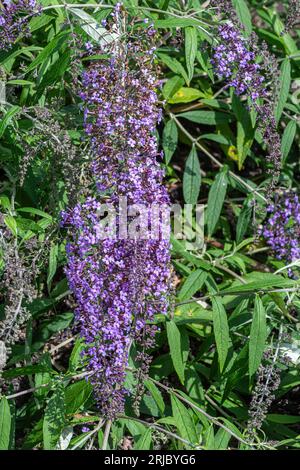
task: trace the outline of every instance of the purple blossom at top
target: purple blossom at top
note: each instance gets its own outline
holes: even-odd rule
[[[218,28],[218,34],[221,41],[214,49],[212,62],[218,77],[228,79],[228,86],[233,86],[237,95],[246,93],[255,102],[258,98],[266,96],[266,91],[264,85],[264,76],[260,74],[260,65],[255,62],[256,58],[255,53],[248,50],[246,40],[232,24],[227,23],[222,25]]]
[[[113,53],[110,60],[97,62],[93,61],[84,74],[81,96],[85,103],[85,131],[91,142],[94,157],[91,166],[97,189],[96,194],[81,202],[64,214],[64,224],[69,226],[69,242],[67,246],[68,263],[66,272],[70,287],[77,301],[76,316],[81,328],[81,334],[87,345],[86,356],[97,403],[103,415],[113,417],[124,409],[124,400],[127,392],[124,385],[130,345],[133,340],[145,347],[152,347],[156,328],[146,323],[157,313],[166,313],[168,306],[168,293],[170,274],[170,242],[161,236],[156,239],[136,239],[103,237],[99,213],[103,197],[118,208],[119,197],[126,197],[128,205],[138,203],[146,206],[168,204],[170,199],[162,182],[164,174],[159,163],[160,156],[154,130],[162,115],[157,103],[156,89],[159,84],[152,70],[151,58],[140,44],[127,42],[125,51],[121,45],[117,53]]]
[[[285,262],[290,263],[300,258],[300,204],[299,197],[293,193],[288,193],[277,198],[276,202],[268,206],[267,211],[268,216],[262,230],[262,234],[267,243],[272,249],[276,258]],[[289,273],[291,276],[292,272],[290,269]]]
[[[266,44],[258,45],[258,39],[254,32],[249,38],[244,37],[243,32],[243,27],[237,19],[233,14],[236,24],[229,22],[222,24],[218,29],[218,34],[219,42],[213,49],[213,55],[211,61],[218,77],[226,80],[228,86],[233,86],[236,95],[243,95],[249,98],[250,107],[256,111],[257,115],[258,126],[262,133],[263,139],[266,144],[268,151],[267,160],[273,164],[273,174],[274,178],[278,178],[281,166],[281,144],[274,115],[274,108],[277,100],[278,86],[277,82],[279,73],[276,58],[269,52]],[[261,58],[261,63],[256,63],[259,55]]]
[[[28,26],[29,19],[28,14],[31,17],[39,13],[36,0],[16,0],[12,1],[4,0],[0,7],[0,49],[9,49],[14,43],[20,35],[27,36],[30,34]]]

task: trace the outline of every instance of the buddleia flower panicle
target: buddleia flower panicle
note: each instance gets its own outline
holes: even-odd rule
[[[298,195],[293,192],[286,192],[282,194],[277,194],[273,203],[268,205],[267,210],[267,215],[263,226],[261,230],[261,234],[277,259],[289,264],[296,260],[300,259],[300,203]],[[288,271],[290,276],[293,276],[293,268]]]
[[[35,280],[40,272],[40,266],[38,262],[39,249],[40,247],[35,237],[25,241],[22,248],[22,252],[18,250],[17,242],[15,238],[7,227],[4,221],[4,215],[0,213],[0,247],[3,263],[3,267],[0,273],[0,296],[5,303],[3,315],[0,321],[0,376],[11,351],[11,347],[17,342],[24,337],[24,326],[30,315],[27,305],[37,296],[37,291],[35,285]]]
[[[287,14],[285,21],[285,27],[283,31],[282,30],[282,35],[286,34],[287,33],[292,32],[295,26],[300,24],[300,1],[298,0],[291,0],[288,2],[288,6],[286,14]]]
[[[273,165],[272,173],[274,181],[278,179],[281,166],[281,144],[274,115],[274,111],[277,100],[279,74],[276,57],[269,53],[266,43],[260,44],[257,35],[253,33],[247,37],[243,26],[237,17],[230,1],[225,3],[224,8],[217,7],[217,12],[227,20],[219,26],[217,32],[217,43],[213,48],[213,53],[211,61],[216,74],[220,79],[224,79],[229,87],[233,87],[235,94],[246,97],[250,108],[256,111],[258,126],[268,150],[267,161]],[[212,2],[215,4],[220,2]]]
[[[41,7],[37,4],[36,0],[3,0],[0,4],[0,49],[9,49],[13,45],[20,35],[25,36],[25,37],[30,35],[30,31],[28,27],[29,20],[34,16],[40,13]]]
[[[149,26],[143,41],[126,39],[126,43],[119,43],[113,47],[110,59],[91,62],[84,74],[81,96],[85,104],[85,131],[93,150],[91,165],[96,187],[95,194],[79,202],[75,207],[63,214],[63,223],[69,227],[69,242],[67,246],[68,262],[66,272],[69,284],[77,302],[76,318],[86,345],[85,356],[98,407],[104,416],[113,417],[124,410],[124,401],[128,392],[124,387],[129,350],[133,340],[144,350],[153,345],[156,328],[148,324],[156,313],[166,313],[168,306],[168,293],[170,274],[170,252],[169,240],[162,237],[144,240],[104,236],[100,215],[102,201],[108,201],[116,208],[118,226],[120,219],[119,202],[121,197],[126,197],[128,204],[142,204],[149,207],[153,204],[169,204],[169,198],[163,183],[164,174],[160,165],[161,156],[154,132],[161,115],[157,100],[156,89],[160,85],[153,70],[153,28]],[[114,12],[116,17],[121,7],[117,7]],[[102,53],[94,49],[92,53]]]
[[[252,398],[249,407],[249,419],[247,425],[247,433],[249,438],[253,439],[262,427],[271,406],[275,398],[275,391],[279,389],[281,378],[280,370],[277,366],[277,363],[274,363],[272,354],[269,350],[264,353],[264,363],[260,365],[257,373],[256,382],[252,395]]]

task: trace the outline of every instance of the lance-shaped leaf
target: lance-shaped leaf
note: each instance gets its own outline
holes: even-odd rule
[[[216,298],[212,300],[213,312],[213,320],[214,334],[217,348],[219,365],[221,373],[223,371],[227,356],[230,345],[229,327],[228,324],[227,315],[223,305],[220,300],[221,299]]]
[[[164,128],[163,135],[163,147],[166,163],[169,163],[176,149],[178,141],[178,133],[177,126],[174,120],[170,119],[166,124]]]
[[[112,42],[117,40],[119,36],[117,33],[107,31],[107,29],[103,27],[90,15],[84,11],[80,9],[74,8],[69,8],[70,12],[81,20],[80,27],[94,40],[99,44],[102,48],[108,45]]]
[[[189,155],[186,162],[183,179],[183,191],[184,199],[187,204],[196,204],[199,196],[201,181],[201,176],[200,165],[196,149],[194,144]]]
[[[266,325],[266,314],[260,297],[256,296],[253,316],[251,328],[250,332],[249,353],[249,375],[251,379],[255,373],[260,365],[265,347],[266,338],[267,334]]]
[[[11,415],[9,405],[7,399],[3,396],[0,401],[0,450],[8,450],[9,446],[10,439],[11,419]]]
[[[192,26],[189,26],[185,28],[185,57],[188,74],[189,84],[191,80],[192,80],[194,72],[194,64],[196,56],[197,50],[197,32],[196,28]]]
[[[285,59],[282,64],[281,66],[280,85],[280,89],[278,101],[275,111],[275,116],[277,124],[278,123],[282,114],[284,108],[287,101],[288,96],[291,82],[291,65],[289,59]]]
[[[184,365],[182,349],[182,344],[180,331],[176,325],[174,321],[168,321],[166,325],[167,329],[167,334],[171,357],[176,372],[182,384],[184,384],[184,369],[185,371]]]
[[[227,174],[228,170],[225,165],[222,170],[218,173],[210,189],[208,199],[208,203],[207,207],[206,216],[208,231],[209,238],[213,233],[215,229],[220,216],[224,201],[226,193],[228,181],[228,177]]]

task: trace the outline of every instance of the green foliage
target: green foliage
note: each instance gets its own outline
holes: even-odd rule
[[[295,389],[299,386],[300,343],[299,322],[300,309],[299,280],[289,278],[285,261],[276,259],[257,233],[257,228],[264,220],[270,166],[254,110],[250,111],[243,97],[238,98],[213,74],[210,51],[216,20],[208,12],[203,1],[126,1],[131,16],[140,21],[147,18],[157,30],[159,48],[155,60],[163,85],[158,91],[163,108],[163,119],[158,128],[158,138],[164,154],[166,181],[172,200],[181,204],[202,204],[204,211],[203,245],[190,250],[187,240],[172,239],[172,259],[176,289],[169,314],[155,317],[158,328],[156,345],[151,352],[153,359],[138,418],[134,414],[131,397],[126,401],[126,416],[120,416],[112,425],[107,448],[118,449],[127,445],[135,450],[163,448],[170,449],[299,449],[299,420],[294,402]],[[74,31],[83,43],[93,41],[104,46],[119,39],[119,34],[103,27],[101,22],[111,10],[103,7],[84,9],[74,2],[64,8],[54,8],[56,2],[41,1],[50,8],[30,21],[31,38],[21,38],[9,51],[0,51],[0,72],[6,84],[6,101],[0,103],[0,159],[2,179],[0,199],[2,226],[10,235],[10,243],[31,265],[35,261],[39,271],[33,282],[37,297],[25,305],[29,315],[3,369],[0,380],[6,384],[0,397],[0,449],[76,449],[103,446],[105,417],[99,416],[81,353],[86,346],[73,330],[75,306],[64,275],[66,238],[59,224],[60,211],[66,207],[68,196],[61,158],[54,148],[43,144],[55,141],[60,148],[66,134],[81,156],[80,165],[83,187],[86,161],[82,104],[73,85],[90,59],[76,49],[73,39]],[[254,31],[275,55],[280,65],[280,79],[275,114],[282,141],[282,170],[278,188],[292,188],[299,193],[299,77],[300,64],[298,44],[299,31],[281,35],[285,15],[279,16],[271,2],[238,0],[233,2],[247,35]],[[280,370],[280,385],[275,392],[276,398],[260,430],[250,438],[247,429],[249,408],[260,368],[273,364]],[[135,392],[134,364],[130,362],[127,380],[130,392]],[[52,122],[35,114],[35,108],[51,110]],[[5,291],[1,288],[0,322],[3,318],[7,302]],[[5,248],[0,244],[0,275],[2,279],[5,262]],[[14,391],[13,382],[19,380],[23,396]],[[35,242],[34,260],[26,247]],[[62,132],[54,133],[53,122],[58,123]],[[21,168],[27,168],[23,183],[20,178]],[[191,226],[196,227],[196,214],[193,210]],[[291,359],[283,361],[283,349]]]
[[[197,203],[200,190],[201,180],[201,175],[200,166],[195,146],[193,146],[189,155],[186,162],[183,179],[183,191],[184,199],[187,204],[195,204]]]
[[[0,402],[0,450],[8,450],[9,448],[10,437],[11,423],[11,415],[9,405],[7,399],[3,397]]]

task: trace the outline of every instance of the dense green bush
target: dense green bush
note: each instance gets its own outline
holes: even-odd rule
[[[190,249],[184,240],[172,239],[173,292],[168,315],[154,315],[158,330],[155,347],[151,349],[152,362],[137,415],[131,399],[136,390],[136,344],[132,343],[126,375],[126,386],[132,393],[127,397],[124,414],[116,416],[112,423],[99,413],[88,377],[86,358],[81,355],[84,345],[74,318],[75,302],[65,276],[67,232],[60,224],[60,213],[80,197],[90,194],[90,145],[84,131],[83,104],[79,92],[83,70],[107,58],[88,51],[86,42],[102,46],[115,40],[116,31],[106,29],[104,22],[117,2],[88,2],[88,9],[71,0],[66,5],[58,0],[40,0],[41,10],[27,20],[31,35],[22,29],[13,45],[0,51],[0,95],[1,228],[0,387],[0,449],[194,449],[299,449],[299,390],[300,338],[299,259],[290,256],[290,246],[299,247],[299,204],[290,215],[283,204],[299,191],[299,138],[298,132],[300,74],[299,31],[292,25],[290,32],[284,32],[288,9],[296,15],[297,2],[234,1],[237,13],[245,28],[241,34],[246,38],[255,31],[259,42],[256,51],[258,64],[264,60],[263,40],[267,45],[275,71],[279,67],[276,96],[267,95],[264,102],[270,100],[281,142],[281,169],[279,178],[273,162],[266,158],[269,152],[257,111],[244,94],[238,96],[223,78],[216,74],[212,62],[219,23],[228,20],[216,14],[207,0],[128,0],[123,2],[123,14],[129,26],[121,34],[140,34],[133,24],[141,28],[154,24],[156,45],[154,67],[163,85],[157,91],[164,115],[156,133],[164,153],[165,183],[173,203],[201,203],[204,209],[204,244]],[[277,239],[284,235],[284,256],[280,260],[265,231],[271,215],[282,203],[288,220],[277,219],[271,229]]]

